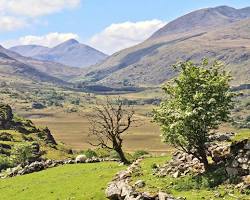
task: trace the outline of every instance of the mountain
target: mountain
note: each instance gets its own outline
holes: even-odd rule
[[[245,19],[250,17],[250,7],[245,8],[241,9],[236,9],[231,7],[225,6],[218,6],[220,7],[202,9],[197,11],[192,12],[181,17],[169,23],[155,33],[149,39],[153,39],[172,34],[176,34],[183,33],[190,31],[196,30],[203,31],[201,30],[207,31],[219,26],[228,24],[239,21],[240,20]]]
[[[19,61],[7,54],[5,53],[9,51],[5,49],[1,46],[0,47],[0,79],[2,80],[6,80],[8,79],[13,81],[13,79],[15,83],[21,80],[26,81],[44,82],[52,84],[54,84],[62,86],[70,86],[70,84],[62,80],[55,77],[49,75],[34,68],[34,67]]]
[[[35,69],[39,71],[47,74],[50,76],[57,77],[55,78],[61,79],[65,81],[69,81],[69,80],[74,78],[77,76],[81,75],[83,72],[83,70],[79,68],[74,67],[70,67],[62,64],[48,61],[44,61],[32,58],[33,57],[26,57],[19,54],[13,51],[0,47],[0,52],[1,52],[18,61],[24,64],[31,66]]]
[[[92,80],[94,84],[119,87],[124,86],[153,86],[158,85],[172,78],[176,73],[171,66],[178,61],[184,61],[191,60],[198,61],[205,57],[209,58],[212,60],[217,59],[223,61],[226,65],[226,69],[232,71],[232,74],[235,78],[233,84],[238,84],[249,83],[250,71],[250,39],[249,35],[250,31],[250,8],[238,9],[223,6],[221,7],[211,8],[199,10],[186,15],[173,21],[158,31],[151,37],[143,43],[116,53],[108,58],[102,63],[86,69],[85,75],[85,79]]]
[[[31,45],[17,46],[10,48],[10,50],[14,51],[24,56],[32,57],[39,60],[55,62],[70,66],[77,67],[85,67],[93,65],[99,63],[107,58],[107,55],[89,46],[79,43],[77,40],[71,39],[58,45],[53,48],[48,48],[40,46],[35,45]]]
[[[15,46],[9,49],[10,50],[15,52],[23,56],[28,57],[32,57],[39,54],[47,53],[49,50],[49,48],[47,47],[42,46],[38,45],[21,45],[19,46]]]

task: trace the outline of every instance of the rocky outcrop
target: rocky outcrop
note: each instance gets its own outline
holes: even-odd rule
[[[45,128],[39,132],[37,133],[39,134],[37,134],[39,138],[43,139],[46,143],[46,144],[57,145],[56,141],[48,128],[47,127]]]
[[[138,180],[133,186],[130,185],[130,181],[133,173],[138,173],[140,170],[140,163],[143,159],[138,159],[133,163],[125,170],[118,173],[116,175],[112,182],[110,182],[106,190],[106,197],[111,200],[174,200],[176,199],[166,193],[160,192],[157,194],[153,194],[153,195],[146,192],[138,192],[137,190],[138,188],[142,188],[144,187],[146,183],[142,180]]]

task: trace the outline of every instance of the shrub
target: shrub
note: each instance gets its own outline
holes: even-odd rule
[[[0,155],[0,171],[7,168],[12,167],[12,163],[10,159],[9,158],[9,157],[2,155]]]
[[[137,159],[141,157],[142,156],[147,155],[150,153],[144,150],[139,150],[135,152],[134,153],[133,155],[134,159]]]
[[[177,179],[173,182],[174,188],[175,189],[180,191],[187,190],[198,189],[202,189],[213,188],[218,186],[227,180],[228,177],[227,176],[225,169],[222,167],[219,168],[214,170],[206,172],[206,173],[194,176],[187,176]]]
[[[89,149],[83,153],[87,156],[85,157],[89,158],[98,157],[96,152],[90,149]]]
[[[34,150],[33,146],[29,143],[22,143],[18,144],[15,144],[11,151],[11,157],[14,163],[17,164],[22,164],[26,162],[28,162],[36,157],[33,152]]]
[[[109,157],[115,159],[119,159],[119,156],[117,152],[113,150],[111,151],[110,152]]]
[[[99,148],[95,150],[95,152],[97,155],[97,157],[102,158],[106,158],[110,156],[110,150],[106,149]]]

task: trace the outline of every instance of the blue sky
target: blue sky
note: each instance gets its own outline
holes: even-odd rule
[[[133,45],[145,39],[156,30],[168,22],[184,14],[197,9],[222,5],[226,5],[238,8],[250,6],[250,0],[157,0],[54,0],[54,5],[50,5],[53,0],[0,0],[0,42],[5,46],[11,46],[17,44],[24,44],[37,43],[42,45],[53,46],[71,37],[75,38],[84,43],[87,43],[108,53]],[[116,41],[120,39],[124,41]]]

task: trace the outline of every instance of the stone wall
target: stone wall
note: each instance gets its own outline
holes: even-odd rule
[[[112,182],[110,182],[106,190],[106,197],[111,200],[176,200],[173,197],[163,192],[159,192],[159,193],[154,195],[144,192],[140,192],[136,191],[137,188],[141,188],[145,186],[145,182],[143,180],[139,180],[132,186],[129,184],[131,180],[132,174],[138,171],[140,171],[140,163],[143,159],[138,159],[127,168],[127,169],[116,174],[115,177]]]

